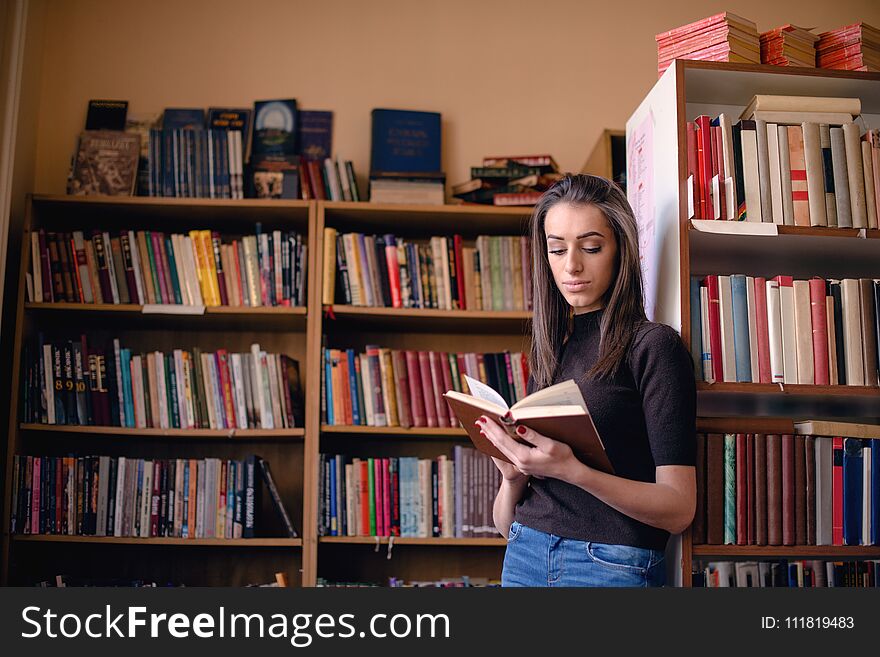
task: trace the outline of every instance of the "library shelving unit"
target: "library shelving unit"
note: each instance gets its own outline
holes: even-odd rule
[[[872,73],[679,60],[666,71],[627,122],[628,158],[641,138],[648,154],[639,173],[629,181],[630,197],[639,218],[649,305],[654,305],[653,319],[675,327],[686,344],[691,345],[689,282],[692,275],[739,273],[771,277],[781,273],[804,279],[816,275],[829,278],[880,276],[880,230],[779,226],[769,235],[746,235],[732,222],[691,221],[688,210],[686,122],[701,114],[716,116],[723,111],[736,120],[754,94],[860,97],[864,122],[871,128],[880,124],[880,74]],[[804,417],[877,422],[880,417],[880,388],[872,387],[703,382],[697,382],[698,432],[794,433],[793,421]],[[780,557],[842,559],[880,558],[879,546],[776,546],[694,545],[689,529],[669,546],[676,563],[676,582],[689,587],[694,559],[775,559]],[[639,203],[634,190],[642,183],[645,196]]]
[[[102,338],[120,337],[125,345],[145,350],[201,347],[246,352],[254,341],[270,352],[283,353],[297,360],[304,381],[310,366],[309,321],[317,317],[312,271],[315,204],[302,201],[282,201],[91,197],[33,195],[28,200],[15,321],[15,349],[10,420],[7,442],[2,545],[2,582],[27,586],[59,575],[96,580],[148,580],[196,585],[235,586],[273,582],[277,572],[284,572],[292,586],[312,578],[304,551],[309,534],[304,504],[312,470],[304,464],[309,426],[286,429],[197,430],[30,424],[21,422],[22,347],[39,332],[66,340],[84,333]],[[201,315],[176,315],[172,306],[157,314],[144,313],[139,305],[40,303],[27,302],[25,275],[30,266],[30,234],[36,230],[142,229],[172,232],[206,229],[218,232],[225,238],[253,234],[257,221],[266,229],[297,230],[308,244],[306,307],[210,307]],[[15,454],[36,456],[101,455],[147,458],[201,458],[242,459],[254,453],[269,461],[277,487],[300,538],[286,538],[266,490],[257,513],[259,539],[189,539],[9,534],[13,460]],[[315,390],[303,385],[307,417]]]
[[[530,337],[528,311],[484,311],[389,308],[336,305],[323,308],[317,333],[326,337],[326,347],[363,349],[369,343],[397,349],[452,351],[527,351]],[[328,582],[386,582],[390,576],[411,580],[427,580],[463,576],[500,578],[504,538],[388,538],[314,535],[306,539],[317,543],[315,575]],[[391,233],[411,241],[426,242],[431,236],[461,234],[467,246],[479,235],[526,235],[530,208],[501,208],[477,206],[419,206],[339,202],[318,202],[315,231],[316,272],[323,272],[323,227],[334,227],[338,232]],[[413,456],[430,459],[443,454],[451,456],[455,444],[470,444],[465,431],[460,428],[415,428],[323,425],[316,440],[306,441],[306,462],[310,470],[307,479],[317,482],[319,452],[340,453],[355,456]],[[312,527],[317,527],[317,485],[308,489],[306,513]],[[307,387],[320,390],[320,369],[313,367],[308,369]],[[314,341],[309,363],[320,360],[320,341]],[[314,406],[307,422],[313,425],[320,421],[320,406]]]

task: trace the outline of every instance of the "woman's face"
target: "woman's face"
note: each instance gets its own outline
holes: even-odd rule
[[[557,286],[568,303],[573,307],[576,314],[601,309],[604,305],[604,298],[616,274],[617,243],[614,235],[603,212],[594,205],[572,205],[568,203],[557,203],[546,214],[544,226],[547,243],[547,257]]]

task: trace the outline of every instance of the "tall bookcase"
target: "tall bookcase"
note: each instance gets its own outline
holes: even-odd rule
[[[202,458],[243,459],[249,454],[257,454],[270,462],[280,495],[300,536],[308,536],[305,492],[312,484],[305,461],[308,426],[289,429],[209,430],[155,429],[29,424],[21,423],[22,355],[24,343],[42,331],[62,339],[77,338],[82,332],[103,339],[118,337],[134,349],[170,351],[175,348],[225,349],[245,353],[255,341],[266,351],[287,354],[298,361],[303,379],[310,368],[310,321],[320,314],[314,307],[313,243],[316,206],[307,202],[44,196],[31,196],[28,202],[19,282],[10,424],[8,433],[3,525],[3,583],[26,585],[63,575],[103,579],[150,580],[198,585],[241,585],[274,581],[276,572],[284,572],[292,586],[311,578],[309,559],[304,555],[303,538],[284,538],[268,494],[263,495],[258,517],[265,519],[255,539],[224,539],[138,538],[9,534],[13,455],[56,456],[106,455],[146,458]],[[257,221],[266,229],[295,230],[305,236],[309,256],[307,305],[300,307],[215,307],[200,315],[144,314],[140,305],[28,303],[24,278],[30,267],[30,236],[32,231],[146,229],[170,233],[209,228],[225,237],[253,234]],[[313,388],[305,387],[306,418],[312,417],[309,408],[317,402]]]
[[[321,312],[319,330],[329,348],[354,348],[361,351],[368,343],[390,348],[460,352],[521,351],[529,349],[528,312],[383,308],[336,305]],[[503,538],[390,538],[331,536],[314,537],[318,547],[316,575],[329,581],[385,581],[390,575],[409,580],[430,580],[464,575],[499,579],[505,542]],[[341,232],[392,233],[409,241],[426,242],[431,236],[461,234],[466,245],[472,245],[477,235],[526,235],[530,208],[501,208],[477,206],[418,206],[336,202],[319,202],[316,226],[316,272],[324,271],[322,240],[325,225]],[[470,444],[463,428],[402,428],[323,425],[314,441],[308,442],[306,460],[311,469],[310,478],[317,481],[318,455],[320,451],[358,456],[415,456],[429,459],[444,454],[451,457],[454,444]],[[313,487],[307,504],[310,515],[318,513],[317,487]],[[310,368],[309,388],[319,389],[321,372],[316,368]],[[309,357],[310,363],[320,360],[320,340]]]
[[[880,273],[880,230],[778,226],[778,236],[737,234],[735,226],[708,226],[689,220],[687,176],[686,122],[701,114],[739,116],[754,94],[770,94],[861,98],[862,115],[870,128],[880,125],[880,74],[869,73],[678,60],[664,74],[627,122],[628,165],[635,168],[634,149],[642,148],[643,169],[628,180],[630,189],[644,192],[638,212],[643,242],[649,306],[654,306],[654,319],[675,327],[687,345],[691,345],[689,281],[692,275],[741,273],[769,277],[782,273],[801,278],[877,277]],[[877,422],[880,417],[880,388],[871,387],[738,383],[699,383],[697,430],[702,433],[794,433],[793,421],[802,418],[834,418]],[[694,559],[729,559],[822,558],[845,559],[880,558],[880,546],[778,546],[694,545],[688,529],[672,547],[681,568],[676,569],[676,582],[689,587]]]

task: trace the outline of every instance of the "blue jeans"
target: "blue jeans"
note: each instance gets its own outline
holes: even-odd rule
[[[530,528],[514,520],[510,528],[502,573],[502,587],[636,587],[663,586],[665,582],[664,551],[629,546],[599,543],[560,537]]]

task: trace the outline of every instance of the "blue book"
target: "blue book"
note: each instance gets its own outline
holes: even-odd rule
[[[205,126],[205,114],[203,108],[169,108],[164,110],[162,125],[163,129],[203,129]]]
[[[703,351],[702,340],[701,313],[700,278],[692,275],[690,284],[691,344],[691,353],[697,379],[702,381],[703,375],[702,353]]]
[[[242,538],[254,538],[256,529],[256,515],[259,509],[259,494],[260,490],[256,470],[258,457],[254,455],[249,455],[246,459],[244,466],[244,517],[242,531]]]
[[[336,458],[328,458],[329,470],[329,495],[330,535],[334,536],[338,535],[337,505],[336,502]]]
[[[359,388],[357,382],[357,373],[355,369],[355,360],[356,356],[354,350],[350,348],[346,352],[348,362],[349,376],[350,394],[352,406],[353,424],[360,425],[360,409]]]
[[[297,131],[297,152],[303,159],[321,161],[332,156],[332,135],[333,111],[300,110],[297,115],[298,120]]]
[[[871,441],[871,475],[872,479],[871,486],[871,543],[874,545],[880,545],[880,440],[875,439]]]
[[[863,469],[863,445],[861,439],[851,438],[844,438],[843,467],[843,536],[845,545],[859,545],[861,541],[862,523]]]
[[[325,374],[326,405],[327,411],[327,425],[335,425],[335,418],[333,408],[332,368],[332,362],[329,348],[324,350]]]
[[[132,389],[132,384],[130,364],[131,358],[131,350],[123,347],[120,351],[120,361],[122,377],[124,408],[124,418],[125,422],[124,426],[131,428],[135,427]]]
[[[236,130],[242,132],[242,145],[243,155],[248,153],[249,142],[251,134],[251,124],[252,110],[245,108],[208,108],[207,128],[214,130]]]
[[[730,275],[733,316],[733,326],[736,369],[736,382],[752,382],[750,345],[749,340],[749,321],[745,275]]]
[[[253,156],[270,155],[297,155],[296,140],[298,118],[297,103],[295,99],[260,101],[254,103],[254,115],[253,136],[251,148],[252,152],[252,159],[260,159]]]
[[[426,112],[390,109],[374,109],[372,112],[371,173],[398,173],[409,174],[441,172],[441,114],[437,112]]]

